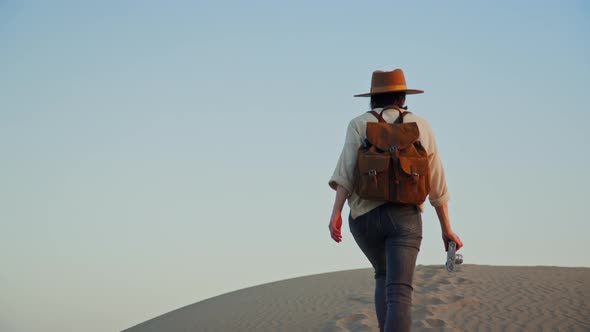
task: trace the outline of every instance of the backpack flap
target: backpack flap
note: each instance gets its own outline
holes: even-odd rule
[[[400,201],[408,203],[420,204],[423,202],[430,191],[428,158],[420,157],[404,157],[400,156],[398,160],[400,169],[399,176],[398,194]]]
[[[389,199],[389,185],[391,161],[390,155],[366,153],[359,153],[357,163],[359,176],[357,179],[356,183],[359,196],[367,199],[380,200],[385,200]]]
[[[388,172],[390,167],[390,159],[389,155],[382,155],[364,154],[366,155],[359,156],[358,163],[359,170],[361,174],[379,174]]]
[[[390,147],[394,146],[398,149],[403,149],[407,148],[419,139],[419,130],[417,124],[413,122],[394,124],[374,122],[368,122],[366,132],[368,141],[382,151],[389,151]]]
[[[423,158],[403,157],[399,157],[400,166],[401,170],[408,176],[412,177],[415,182],[419,181],[420,177],[428,177],[428,160]]]

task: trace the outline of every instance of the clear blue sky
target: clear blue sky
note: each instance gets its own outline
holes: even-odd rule
[[[330,239],[327,226],[334,195],[327,183],[339,156],[348,120],[368,109],[368,100],[351,96],[368,91],[371,71],[403,68],[409,85],[427,92],[407,99],[410,110],[427,119],[433,127],[451,191],[450,213],[453,225],[463,239],[465,262],[476,264],[590,266],[590,221],[585,208],[590,197],[589,110],[586,90],[590,85],[590,5],[585,1],[406,2],[310,1],[198,1],[188,2],[126,1],[0,1],[0,330],[4,332],[57,331],[117,331],[185,305],[232,290],[290,277],[369,266],[344,225],[344,241],[338,245]],[[420,264],[441,264],[445,256],[433,208],[427,206]]]

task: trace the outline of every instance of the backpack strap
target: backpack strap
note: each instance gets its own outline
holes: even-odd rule
[[[373,110],[372,110],[367,113],[370,113],[377,118],[379,122],[383,123],[387,123],[387,122],[383,117],[382,115],[385,110],[395,108],[393,107],[387,107],[383,108],[381,112],[379,113]],[[402,111],[396,108],[400,114],[394,123],[403,123],[403,118],[407,113],[411,113],[407,111],[406,112],[402,112]]]
[[[403,112],[400,110],[397,111],[401,114],[397,118],[394,123],[400,124],[398,123],[403,123],[403,119],[406,114],[411,113],[407,111]]]
[[[387,123],[386,122],[382,116],[382,114],[376,112],[376,111],[371,110],[371,111],[367,112],[370,113],[377,118],[379,122],[383,123]]]

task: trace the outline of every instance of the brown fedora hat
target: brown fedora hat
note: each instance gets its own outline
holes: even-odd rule
[[[354,97],[368,97],[375,94],[385,93],[392,92],[404,92],[407,94],[416,94],[423,93],[423,90],[409,89],[407,88],[405,78],[402,69],[396,69],[392,71],[383,71],[377,70],[373,72],[372,77],[371,88],[371,92],[364,94],[354,95]]]

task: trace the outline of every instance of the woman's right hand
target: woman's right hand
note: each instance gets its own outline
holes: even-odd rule
[[[445,251],[448,251],[448,242],[452,241],[456,243],[456,250],[459,250],[463,245],[463,244],[458,235],[451,230],[451,226],[448,214],[448,205],[446,202],[436,207],[435,208],[441,226],[443,243],[444,243]]]
[[[456,250],[458,251],[463,245],[462,241],[461,240],[457,234],[450,230],[442,233],[442,238],[444,243],[445,251],[448,251],[448,245],[449,241],[452,241],[456,243]]]

